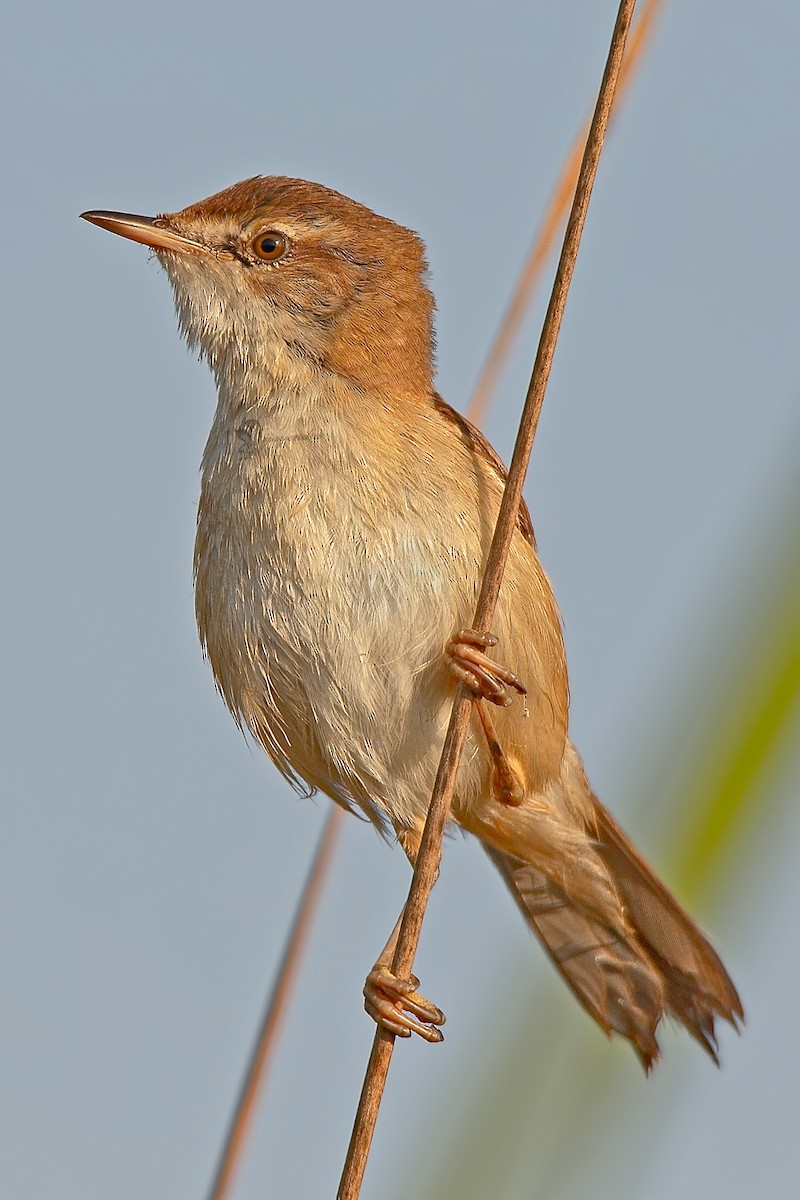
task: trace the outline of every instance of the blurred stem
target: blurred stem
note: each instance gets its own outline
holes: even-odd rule
[[[243,1155],[249,1130],[271,1058],[276,1046],[304,949],[312,931],[314,918],[323,892],[345,810],[332,803],[299,899],[293,922],[288,933],[284,951],[251,1055],[209,1194],[209,1200],[224,1200],[228,1195]]]
[[[546,263],[565,220],[580,168],[582,153],[587,138],[589,123],[587,118],[568,152],[537,233],[476,383],[466,414],[474,424],[480,426],[497,389],[502,372],[507,364]],[[657,14],[664,0],[645,0],[641,7],[641,12],[632,28],[625,54],[615,97],[612,118],[617,115],[627,88],[648,44]]]

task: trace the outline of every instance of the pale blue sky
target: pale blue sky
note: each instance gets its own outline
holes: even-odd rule
[[[203,1195],[283,936],[328,802],[298,801],[259,752],[248,750],[219,701],[197,645],[190,587],[197,466],[215,401],[210,376],[179,345],[167,283],[145,252],[77,221],[79,211],[97,207],[147,213],[180,207],[250,174],[295,174],[330,184],[421,232],[439,305],[439,389],[462,408],[564,154],[596,93],[616,6],[613,2],[406,4],[76,3],[10,6],[2,51],[5,419],[3,490],[5,792],[0,849],[0,1191],[14,1200],[132,1200]],[[797,427],[799,8],[786,0],[697,4],[667,0],[651,51],[606,147],[527,487],[541,548],[564,612],[571,669],[573,730],[598,791],[658,861],[647,797],[631,796],[630,771],[681,689],[688,707],[702,686],[703,631],[734,618],[747,562],[763,562],[753,542],[794,466]],[[770,783],[784,799],[733,904],[713,913],[713,928],[751,1015],[745,1038],[723,1035],[724,1072],[715,1074],[695,1048],[668,1036],[669,1060],[652,1084],[630,1076],[642,1099],[688,1075],[654,1175],[616,1185],[623,1200],[800,1192],[792,1115],[800,1037],[792,996],[797,995],[797,751]],[[236,1198],[333,1196],[373,1030],[359,1003],[362,979],[393,922],[409,881],[405,860],[352,820]],[[444,1047],[402,1044],[397,1053],[364,1197],[385,1197],[411,1167],[401,1147],[426,1123],[424,1096],[447,1105],[464,1086],[495,971],[550,971],[476,847],[450,843],[418,960],[425,990],[449,1015]],[[486,428],[507,458],[531,359],[534,318]],[[505,1200],[527,1200],[536,1190],[525,1172]],[[564,992],[565,1028],[587,1020]]]

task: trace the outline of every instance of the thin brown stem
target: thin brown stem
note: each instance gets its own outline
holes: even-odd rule
[[[336,805],[331,805],[287,938],[282,958],[250,1059],[207,1200],[221,1200],[228,1195],[242,1156],[245,1142],[270,1057],[274,1049],[304,948],[308,938],[341,826],[344,810]]]
[[[607,61],[585,148],[550,300],[525,401],[519,429],[472,626],[479,631],[490,628],[518,514],[525,477],[591,195],[636,0],[621,0]],[[392,966],[393,974],[404,979],[411,974],[427,902],[439,867],[442,835],[455,788],[456,775],[467,733],[472,701],[462,684],[455,700],[438,770]],[[338,1192],[338,1200],[358,1200],[395,1040],[393,1035],[379,1027],[376,1031]]]
[[[568,154],[534,243],[530,251],[477,380],[466,414],[474,424],[480,426],[523,321],[534,291],[567,212],[577,179],[588,128],[588,120],[578,134]],[[629,38],[614,98],[613,115],[618,111],[621,100],[647,45],[662,0],[645,0]]]
[[[310,929],[344,811],[335,806],[331,809],[315,858],[307,876],[281,964],[252,1054],[218,1165],[209,1200],[225,1200],[244,1150],[244,1143],[252,1121],[254,1107],[263,1088],[280,1021]],[[585,142],[585,125],[570,150],[539,231],[474,389],[468,412],[471,421],[480,424],[518,332],[528,305],[567,210],[579,170],[581,150]],[[655,18],[663,0],[645,0],[628,42],[614,100],[615,111],[645,48]]]

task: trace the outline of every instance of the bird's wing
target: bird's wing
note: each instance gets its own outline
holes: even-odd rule
[[[434,393],[433,402],[435,409],[447,420],[456,427],[464,443],[473,454],[487,466],[504,486],[508,473],[505,464],[483,434],[465,417],[445,402],[438,393]],[[531,517],[527,506],[523,498],[520,504],[517,524],[520,531],[533,548],[536,549],[535,535]]]

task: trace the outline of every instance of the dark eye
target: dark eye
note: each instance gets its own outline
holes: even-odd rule
[[[263,261],[272,262],[276,261],[284,255],[288,248],[288,240],[284,235],[276,231],[258,233],[252,243],[252,248],[256,256]]]

